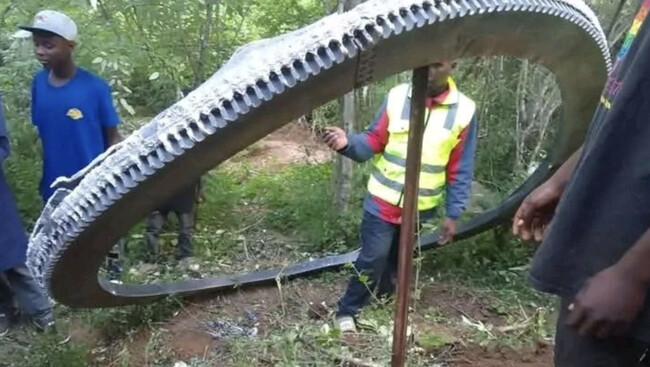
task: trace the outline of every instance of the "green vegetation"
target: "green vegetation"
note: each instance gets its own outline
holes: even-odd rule
[[[172,297],[150,305],[110,309],[76,310],[56,305],[60,334],[34,335],[26,328],[18,330],[7,342],[0,342],[1,367],[172,366],[179,360],[191,367],[228,366],[364,365],[358,361],[385,365],[390,358],[393,300],[377,300],[361,314],[362,333],[357,339],[345,340],[328,326],[336,300],[352,270],[347,268],[288,282],[280,278],[275,288],[231,293],[198,300],[179,300]],[[124,120],[122,132],[128,134],[174,101],[179,90],[211,76],[237,48],[251,41],[293,30],[335,11],[337,0],[254,0],[210,1],[50,0],[10,0],[0,5],[0,88],[11,135],[12,157],[3,165],[26,223],[30,228],[40,213],[41,203],[37,190],[41,168],[39,139],[29,121],[30,81],[39,68],[32,54],[31,41],[13,38],[17,25],[28,23],[35,12],[45,6],[65,11],[78,21],[81,37],[76,56],[78,63],[106,78],[114,89],[115,104]],[[192,272],[170,260],[175,248],[174,221],[163,239],[165,261],[147,270],[142,265],[146,258],[142,223],[130,231],[126,282],[163,281],[278,266],[307,257],[353,250],[357,245],[362,202],[369,164],[355,166],[349,212],[341,212],[335,205],[336,190],[333,183],[337,168],[333,162],[314,164],[291,164],[279,169],[254,169],[246,158],[214,169],[205,175],[205,199],[199,210],[195,246],[200,267]],[[532,291],[526,282],[526,267],[535,248],[510,238],[506,226],[416,257],[416,276],[412,314],[413,338],[409,354],[410,366],[441,366],[477,346],[525,348],[553,336],[553,299]],[[522,182],[528,170],[546,155],[562,107],[553,80],[543,68],[510,58],[481,58],[462,61],[455,77],[460,88],[479,103],[480,127],[475,178],[485,196],[476,199],[474,210],[488,208]],[[355,92],[357,131],[365,128],[391,86],[409,80],[409,72],[385,79]],[[257,311],[259,332],[255,338],[233,337],[212,340],[205,330],[205,321],[222,319],[241,324],[243,309]],[[335,100],[313,111],[312,129],[340,123],[340,101]],[[612,42],[615,51],[634,11],[630,4],[614,22]],[[611,23],[616,4],[610,1],[591,0],[604,25]],[[531,101],[543,100],[547,110],[531,110]],[[326,304],[317,312],[311,311],[322,302]],[[188,339],[198,343],[188,348]]]

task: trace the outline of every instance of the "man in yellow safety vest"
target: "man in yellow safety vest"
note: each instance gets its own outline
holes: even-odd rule
[[[356,330],[355,317],[374,291],[378,297],[394,293],[400,226],[403,203],[408,134],[410,119],[411,89],[409,84],[401,84],[390,90],[387,97],[370,127],[360,134],[348,134],[339,127],[327,127],[323,136],[324,142],[332,149],[357,162],[363,162],[373,158],[374,166],[367,185],[368,192],[364,200],[364,215],[361,225],[361,249],[354,266],[358,273],[367,276],[369,284],[362,282],[359,276],[352,277],[345,293],[339,301],[336,324],[343,332]],[[444,60],[429,65],[423,146],[419,186],[418,207],[420,220],[432,220],[444,200],[445,204],[445,218],[442,225],[440,243],[445,244],[451,241],[456,231],[456,222],[461,215],[469,198],[473,171],[477,134],[476,104],[458,90],[451,76],[456,66],[456,62]]]

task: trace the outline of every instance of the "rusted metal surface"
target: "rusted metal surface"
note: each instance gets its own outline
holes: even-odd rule
[[[163,284],[120,285],[99,281],[96,273],[113,244],[156,207],[205,173],[276,129],[358,86],[406,70],[412,70],[441,58],[452,59],[479,56],[502,55],[524,58],[545,66],[557,77],[563,100],[563,115],[550,156],[523,185],[500,205],[460,225],[458,239],[477,233],[508,217],[521,198],[541,182],[581,144],[611,65],[606,40],[593,12],[580,0],[446,0],[442,1],[371,0],[348,12],[327,17],[309,26],[275,38],[254,42],[238,50],[228,62],[201,86],[105,153],[72,178],[61,178],[56,184],[59,190],[47,205],[30,238],[27,265],[57,301],[72,307],[107,307],[148,302],[170,294],[184,296],[275,279],[278,275],[297,276],[355,260],[356,252],[302,263],[283,268],[230,276]],[[435,248],[436,233],[422,237],[424,248]]]
[[[404,193],[404,201],[400,231],[398,264],[396,310],[393,339],[392,362],[392,367],[404,367],[406,353],[409,298],[412,273],[412,265],[416,223],[417,202],[424,129],[425,99],[426,95],[428,75],[428,67],[421,67],[413,71],[412,88],[412,93],[407,151]]]

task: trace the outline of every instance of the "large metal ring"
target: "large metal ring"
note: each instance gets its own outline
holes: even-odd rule
[[[477,216],[461,226],[459,238],[470,236],[488,228],[511,214],[523,197],[539,184],[581,144],[611,65],[605,36],[593,12],[580,0],[371,0],[346,13],[330,16],[302,29],[271,39],[254,42],[238,50],[226,64],[201,86],[94,161],[74,177],[61,179],[55,184],[60,188],[48,203],[31,236],[28,253],[28,266],[56,300],[72,307],[107,307],[147,302],[169,294],[184,296],[274,279],[280,274],[295,276],[340,265],[355,260],[356,252],[293,265],[287,268],[167,284],[119,285],[98,280],[97,273],[106,255],[116,241],[157,206],[225,160],[290,121],[364,83],[428,64],[438,59],[493,55],[504,55],[528,59],[549,69],[557,78],[563,101],[563,117],[551,155],[525,183],[500,205]],[[437,234],[423,236],[424,248],[434,247]]]

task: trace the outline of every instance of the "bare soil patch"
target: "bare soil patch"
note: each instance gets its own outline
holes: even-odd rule
[[[533,348],[528,348],[521,350],[516,350],[509,348],[502,348],[494,350],[478,347],[471,347],[467,349],[458,351],[456,355],[450,359],[450,366],[511,367],[547,367],[552,366],[553,356],[553,348],[549,345],[541,344]]]
[[[309,164],[322,163],[332,159],[333,154],[316,136],[305,123],[292,122],[275,131],[231,158],[225,165],[247,163],[251,168],[258,169],[269,169],[280,168],[292,164]]]
[[[484,297],[474,294],[468,289],[459,286],[448,284],[433,284],[423,287],[420,301],[422,307],[434,307],[442,312],[443,315],[448,318],[457,318],[464,316],[470,319],[498,326],[503,325],[503,319],[495,312],[493,307],[489,300]]]

